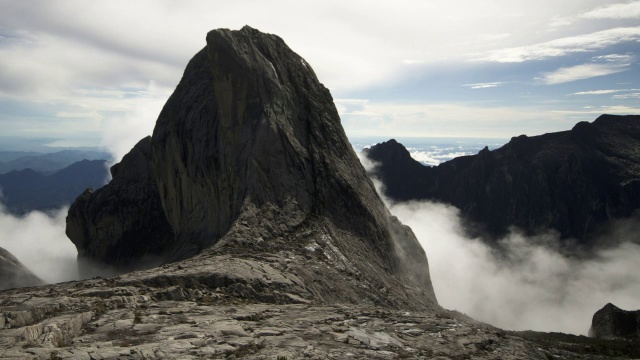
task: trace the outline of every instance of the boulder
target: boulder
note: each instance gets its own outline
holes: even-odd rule
[[[0,247],[0,290],[4,289],[35,286],[44,284],[46,283],[37,276],[8,251]]]
[[[623,310],[610,303],[608,303],[594,314],[592,320],[592,324],[589,333],[590,337],[601,338],[640,338],[640,310],[632,311]]]

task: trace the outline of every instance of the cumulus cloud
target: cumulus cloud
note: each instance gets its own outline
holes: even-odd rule
[[[11,253],[40,278],[50,283],[79,279],[78,269],[76,260],[77,252],[75,247],[65,235],[65,219],[67,212],[67,207],[48,213],[34,211],[21,217],[8,214],[0,204],[0,246]]]

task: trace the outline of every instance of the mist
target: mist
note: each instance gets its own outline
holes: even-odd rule
[[[478,239],[465,237],[458,209],[447,205],[429,202],[417,202],[404,204],[389,204],[391,212],[405,224],[412,228],[427,254],[434,289],[439,302],[443,307],[460,311],[480,320],[505,329],[561,332],[586,335],[591,324],[591,318],[595,312],[610,302],[624,309],[633,310],[640,308],[640,276],[637,271],[640,254],[640,246],[623,238],[617,247],[599,251],[593,257],[586,260],[563,255],[552,246],[544,245],[558,243],[557,235],[553,233],[539,235],[535,237],[526,237],[514,230],[500,242],[505,251],[499,255]]]
[[[0,202],[0,245],[11,253],[41,279],[49,283],[56,283],[80,278],[76,261],[77,251],[74,245],[65,235],[65,219],[68,206],[48,213],[34,211],[24,216],[18,217],[7,213]]]
[[[382,184],[373,178],[376,189],[391,212],[404,224],[410,226],[427,254],[431,278],[439,304],[445,308],[460,311],[478,320],[509,330],[530,330],[587,335],[593,314],[609,302],[623,309],[630,310],[640,309],[640,275],[637,270],[640,251],[638,240],[639,219],[618,220],[597,243],[617,245],[596,252],[589,257],[573,256],[559,250],[560,238],[554,231],[527,237],[514,228],[508,235],[499,240],[500,252],[478,239],[466,236],[459,209],[446,204],[424,201],[420,202],[394,203],[383,196]],[[376,165],[359,154],[360,160],[368,170]]]
[[[143,138],[152,134],[157,119],[172,90],[159,87],[154,83],[150,82],[145,91],[140,92],[139,96],[128,100],[127,105],[127,110],[116,116],[109,117],[104,119],[104,133],[100,145],[108,149],[114,158],[113,163],[108,164],[109,167],[114,164],[120,162],[125,155]]]

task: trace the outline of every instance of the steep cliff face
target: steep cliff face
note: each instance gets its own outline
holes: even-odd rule
[[[42,285],[46,283],[37,276],[8,251],[0,247],[0,290],[14,288]]]
[[[599,310],[593,315],[591,328],[589,332],[590,336],[598,338],[624,338],[635,339],[640,338],[640,310],[634,311],[629,311],[623,310],[610,303],[609,303]]]
[[[404,304],[420,308],[436,306],[425,254],[412,232],[388,213],[348,142],[329,92],[318,80],[310,66],[278,37],[246,27],[239,31],[215,30],[207,34],[207,46],[190,61],[181,81],[161,112],[151,139],[151,159],[135,156],[153,170],[141,173],[142,184],[115,170],[113,180],[101,193],[112,194],[120,187],[132,209],[148,209],[134,214],[87,218],[87,214],[101,213],[96,208],[121,208],[121,203],[106,197],[101,203],[95,195],[85,194],[70,209],[67,232],[79,249],[81,256],[100,262],[109,262],[112,256],[128,264],[140,256],[119,251],[121,243],[155,244],[143,231],[159,232],[150,223],[163,216],[170,228],[171,241],[161,241],[160,249],[166,263],[184,260],[179,266],[187,268],[191,278],[202,276],[211,278],[216,271],[245,273],[234,266],[245,264],[232,259],[250,257],[249,265],[283,279],[279,284],[298,296],[327,301],[360,301],[398,306]],[[156,270],[141,276],[155,285],[159,277],[175,277],[172,271]],[[142,207],[156,192],[159,196],[162,212],[153,204]],[[286,267],[273,270],[261,261],[278,262],[286,260]],[[142,187],[145,194],[135,191],[130,194],[128,183]],[[228,264],[222,268],[217,265],[205,274],[206,264]],[[94,234],[101,229],[116,229],[108,234]],[[119,167],[130,170],[129,157]],[[125,238],[123,228],[132,229],[131,236]],[[140,152],[140,143],[128,156]],[[266,283],[251,283],[261,289]],[[157,215],[150,220],[149,208]]]
[[[481,225],[492,235],[503,235],[513,224],[529,233],[555,228],[563,238],[575,238],[587,244],[610,220],[632,216],[640,206],[640,139],[640,116],[621,116],[603,115],[592,123],[580,122],[572,130],[532,137],[522,136],[516,137],[500,149],[490,151],[486,148],[476,155],[457,158],[434,167],[420,167],[395,141],[376,145],[367,151],[367,156],[380,164],[372,174],[382,180],[387,195],[398,201],[414,199],[430,199],[449,203],[461,209],[464,216]],[[398,154],[398,160],[388,161],[389,153]]]
[[[148,137],[141,140],[122,161],[111,168],[112,180],[109,184],[95,191],[88,189],[76,199],[68,211],[66,233],[78,250],[78,260],[81,272],[86,276],[92,275],[105,265],[121,271],[145,268],[161,263],[164,258],[167,246],[172,239],[172,230],[165,218],[156,184],[151,169],[151,139]]]

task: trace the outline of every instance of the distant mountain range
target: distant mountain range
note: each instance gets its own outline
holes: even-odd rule
[[[15,170],[5,174],[0,174],[0,185],[3,196],[1,200],[8,211],[13,214],[20,215],[36,210],[47,210],[61,207],[69,204],[88,187],[99,188],[105,184],[109,174],[106,160],[81,160],[49,175],[31,169]]]
[[[365,151],[366,156],[378,164],[370,174],[383,182],[385,195],[396,201],[404,201],[425,199],[448,203],[459,208],[463,216],[473,224],[471,231],[478,235],[483,234],[498,237],[504,235],[512,225],[530,234],[555,228],[563,239],[573,238],[584,244],[591,244],[603,230],[612,224],[611,220],[630,217],[640,208],[640,115],[624,116],[602,115],[592,123],[580,122],[572,130],[529,137],[524,135],[512,138],[508,144],[491,152],[487,147],[476,155],[459,157],[434,167],[425,166],[414,160],[403,146],[394,140],[376,145]]]
[[[4,174],[16,170],[30,169],[39,172],[50,174],[81,160],[112,160],[111,154],[101,151],[75,150],[63,150],[58,152],[46,153],[30,152],[8,151],[0,151],[0,174]]]

